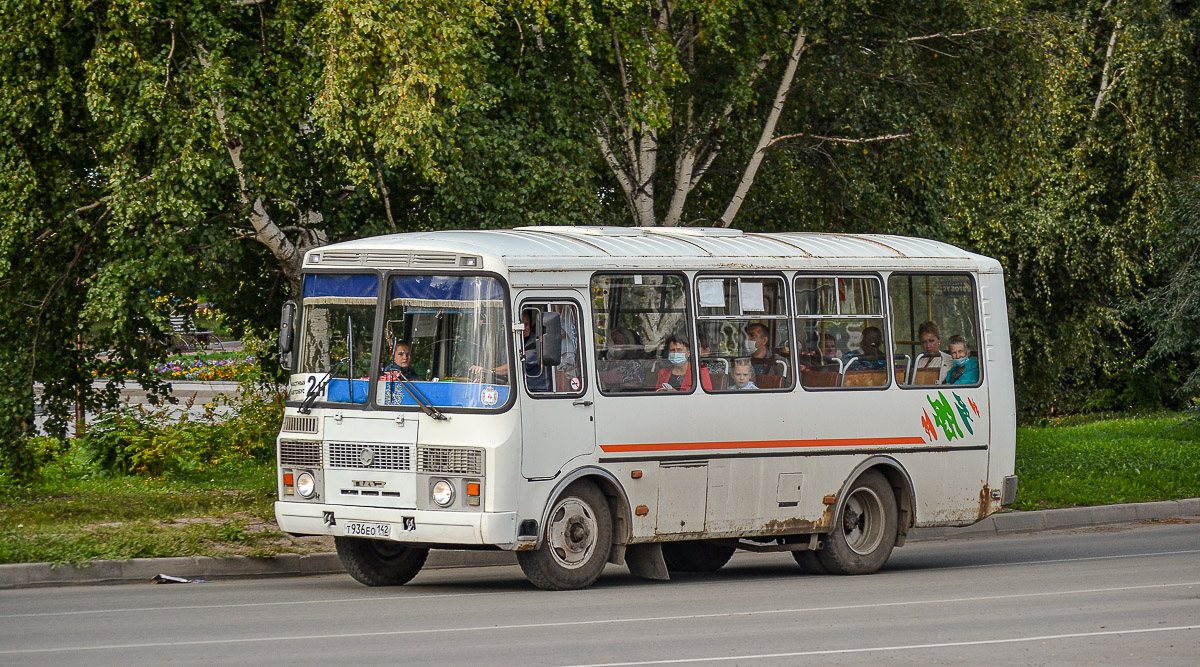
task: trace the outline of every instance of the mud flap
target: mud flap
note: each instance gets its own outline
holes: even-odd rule
[[[641,578],[667,581],[670,579],[662,552],[660,543],[627,545],[625,553],[625,560],[632,575]]]

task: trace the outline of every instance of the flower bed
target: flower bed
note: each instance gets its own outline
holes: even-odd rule
[[[168,379],[199,381],[239,381],[257,378],[261,373],[255,355],[204,355],[175,357],[154,367],[154,372]]]

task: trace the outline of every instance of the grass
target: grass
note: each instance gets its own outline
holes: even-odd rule
[[[321,550],[323,546],[311,539],[298,540],[278,531],[273,514],[275,468],[273,463],[247,463],[171,479],[130,476],[82,476],[46,474],[46,479],[34,487],[10,492],[0,499],[0,563],[33,562],[80,563],[95,559],[124,559],[141,557],[246,555],[263,556]]]
[[[1178,413],[1158,413],[1150,415],[1126,415],[1070,418],[1042,426],[1019,428],[1017,438],[1016,474],[1019,478],[1019,489],[1014,508],[1023,510],[1169,500],[1200,496],[1200,424]]]
[[[328,550],[328,539],[287,537],[274,524],[275,464],[241,456],[201,470],[176,470],[155,476],[116,474],[77,462],[70,452],[45,466],[40,482],[23,489],[0,483],[0,563],[35,562],[84,563],[90,560],[174,556],[271,555]],[[1075,418],[1019,429],[1016,470],[1020,483],[1015,508],[1024,510],[1200,497],[1200,425],[1175,412],[1150,415]],[[256,432],[278,422],[278,413],[265,409],[243,409],[241,430]],[[235,422],[226,426],[203,424],[193,425],[223,441],[242,438]],[[249,439],[270,439],[264,432]]]

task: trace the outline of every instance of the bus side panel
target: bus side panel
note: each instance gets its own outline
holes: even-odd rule
[[[989,389],[990,436],[989,441],[989,496],[986,508],[981,502],[979,519],[1001,508],[1001,499],[991,497],[995,491],[1002,491],[1005,476],[1014,475],[1016,442],[1016,408],[1008,316],[1004,287],[1003,275],[999,272],[979,275],[979,281],[982,309],[985,350],[985,380]]]

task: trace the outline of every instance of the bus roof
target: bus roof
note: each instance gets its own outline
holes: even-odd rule
[[[770,269],[855,268],[912,268],[966,270],[1000,273],[999,262],[940,241],[892,235],[812,233],[746,233],[739,229],[684,227],[537,226],[503,230],[463,230],[402,233],[354,240],[321,247],[306,253],[305,268],[358,266],[381,268],[459,268],[476,266],[488,269],[507,267],[508,271],[591,270],[623,268]],[[476,256],[477,265],[468,257]]]

